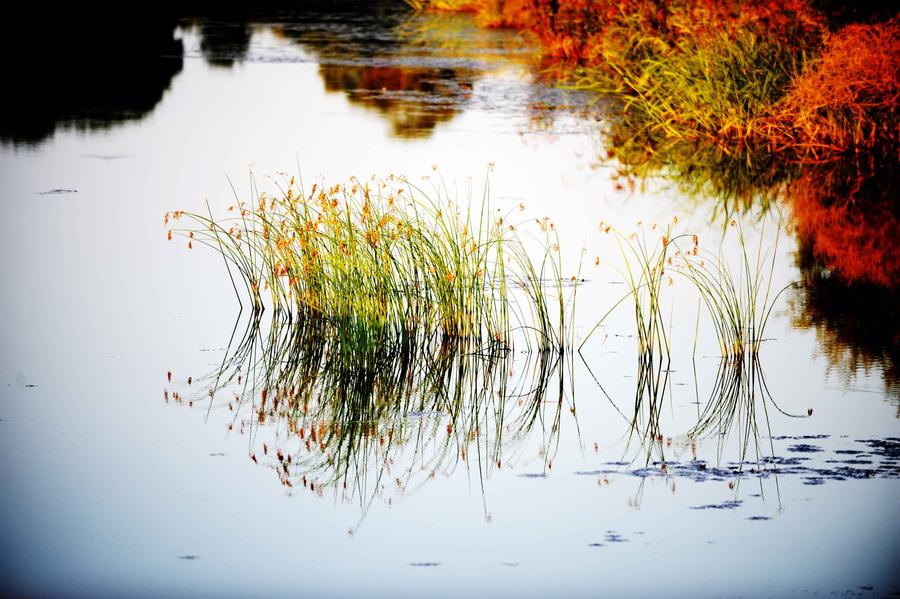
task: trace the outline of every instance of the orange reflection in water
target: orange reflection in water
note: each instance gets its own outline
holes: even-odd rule
[[[879,373],[884,381],[886,395],[900,400],[900,294],[898,290],[862,283],[850,283],[825,271],[814,257],[810,246],[805,245],[798,254],[798,264],[806,280],[806,284],[793,311],[793,327],[815,330],[817,345],[829,364],[829,369],[837,374],[846,382],[851,382],[862,374]]]
[[[836,164],[832,163],[806,170],[789,188],[788,199],[801,246],[799,265],[806,282],[801,311],[795,314],[793,326],[815,330],[820,346],[832,367],[849,381],[859,373],[881,370],[888,395],[900,398],[900,254],[896,245],[900,237],[900,221],[896,199],[900,186],[898,167],[893,152],[884,149],[876,155],[858,155]]]
[[[788,199],[800,239],[809,246],[812,253],[824,266],[848,283],[865,283],[887,288],[897,287],[900,277],[900,254],[896,246],[900,236],[900,216],[896,199],[900,190],[900,173],[893,152],[884,149],[876,154],[857,155],[841,162],[824,164],[819,167],[806,169],[788,190]]]
[[[344,92],[350,102],[376,111],[388,120],[393,135],[403,138],[427,138],[438,124],[449,121],[459,113],[471,97],[475,74],[454,69],[441,69],[395,66],[368,66],[321,64],[318,70],[328,92]]]

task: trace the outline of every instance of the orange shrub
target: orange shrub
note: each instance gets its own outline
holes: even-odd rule
[[[684,38],[699,43],[723,34],[735,35],[740,31],[749,31],[764,38],[804,50],[817,43],[825,26],[823,15],[813,8],[811,0],[752,0],[748,1],[684,0],[433,0],[426,5],[433,10],[476,13],[482,25],[494,27],[511,27],[530,30],[541,41],[545,56],[599,66],[614,55],[625,57],[633,45],[649,42],[658,50],[675,48]]]
[[[802,160],[816,160],[856,147],[871,148],[886,144],[900,149],[900,114],[897,107],[900,102],[900,15],[887,22],[863,25],[850,25],[827,37],[821,55],[808,63],[802,75],[794,82],[779,107],[779,118],[789,132],[781,143],[796,147]]]

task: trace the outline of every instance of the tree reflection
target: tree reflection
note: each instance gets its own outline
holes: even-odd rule
[[[41,33],[17,27],[1,40],[7,57],[22,56],[19,60],[8,60],[8,69],[18,93],[8,95],[8,107],[0,118],[0,141],[16,144],[37,144],[61,127],[96,131],[143,118],[154,109],[183,65],[183,43],[175,38],[176,28],[194,28],[203,60],[212,67],[230,68],[250,58],[253,36],[264,29],[313,56],[327,91],[341,93],[353,104],[376,112],[389,122],[391,135],[401,138],[426,138],[439,124],[451,121],[471,103],[476,82],[493,69],[515,65],[536,70],[530,46],[512,33],[479,29],[471,19],[454,15],[425,15],[412,12],[408,4],[399,0],[376,2],[300,2],[286,9],[269,3],[248,8],[211,8],[156,11],[134,20],[117,11],[67,9],[58,13],[32,15],[26,22],[39,23]],[[551,88],[545,81],[526,90],[535,95],[533,105],[536,123],[552,111],[561,95],[539,92]]]
[[[391,125],[391,134],[401,138],[417,138],[428,137],[439,123],[448,122],[461,112],[463,106],[470,98],[474,72],[463,70],[396,67],[392,66],[379,67],[329,64],[321,64],[319,71],[328,92],[344,92],[350,102],[372,109],[384,116]]]
[[[100,130],[145,117],[159,102],[183,64],[181,41],[173,39],[177,18],[171,14],[144,15],[139,19],[127,18],[121,10],[104,10],[72,7],[23,16],[18,23],[10,23],[1,42],[6,64],[7,79],[13,86],[5,96],[5,105],[0,118],[0,140],[5,143],[25,145],[40,143],[61,127],[85,131]]]
[[[818,341],[831,365],[848,381],[861,372],[881,371],[888,394],[900,397],[900,259],[896,244],[900,236],[900,207],[896,200],[900,187],[900,174],[895,151],[888,146],[879,146],[872,151],[856,153],[841,160],[807,169],[790,187],[788,192],[801,249],[796,260],[807,283],[794,314],[795,327],[816,330]]]
[[[797,328],[814,330],[819,345],[830,365],[846,382],[852,381],[861,373],[881,373],[887,395],[900,400],[900,309],[900,296],[896,284],[892,287],[883,287],[870,283],[849,281],[825,267],[815,256],[813,245],[806,243],[798,254],[798,265],[806,281],[806,286],[794,301],[793,324]]]
[[[250,11],[243,13],[208,14],[191,20],[201,38],[201,49],[206,60],[216,66],[230,66],[246,58],[253,27],[266,27],[278,38],[296,44],[314,56],[326,91],[342,93],[352,104],[372,110],[389,121],[391,134],[400,138],[424,138],[430,136],[437,125],[451,121],[470,103],[475,82],[491,69],[532,58],[524,43],[509,33],[485,31],[476,27],[471,20],[452,15],[427,15],[412,13],[408,4],[387,2],[335,4],[307,1],[288,11]]]
[[[233,66],[237,62],[242,62],[246,57],[250,43],[252,31],[249,23],[240,19],[226,20],[222,19],[208,20],[202,19],[199,23],[200,47],[206,62],[212,66],[228,68]]]

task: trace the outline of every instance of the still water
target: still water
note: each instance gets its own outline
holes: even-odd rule
[[[346,5],[342,11],[162,19],[131,39],[103,25],[84,62],[62,41],[26,67],[31,81],[57,76],[68,92],[20,102],[21,112],[3,119],[0,190],[8,221],[2,240],[0,448],[2,452],[2,576],[4,590],[22,594],[411,595],[706,595],[889,594],[898,590],[900,439],[895,320],[878,321],[863,303],[793,286],[778,297],[752,374],[724,370],[705,313],[683,283],[675,281],[664,310],[673,345],[659,392],[645,396],[630,307],[615,309],[593,335],[594,324],[623,296],[621,253],[598,229],[600,222],[653,237],[669,222],[734,260],[739,230],[770,259],[774,290],[808,277],[787,212],[751,210],[732,228],[714,198],[685,197],[660,180],[623,186],[603,156],[601,109],[589,99],[545,84],[533,48],[513,32],[479,30],[464,16],[413,16],[400,5]],[[426,187],[439,180],[456,197],[479,197],[487,184],[495,206],[523,213],[522,224],[549,216],[559,234],[563,275],[579,280],[575,332],[583,351],[549,359],[518,346],[486,375],[480,363],[450,368],[463,415],[448,415],[434,388],[409,379],[410,402],[374,415],[344,459],[309,444],[342,415],[325,411],[292,423],[237,399],[253,374],[253,357],[235,356],[250,317],[239,305],[219,255],[167,239],[162,214],[175,209],[222,214],[237,197],[249,199],[251,182],[270,192],[284,175],[331,183],[401,173]],[[707,403],[725,387],[732,406],[714,410],[710,427]],[[314,395],[324,402],[333,385],[325,375]],[[224,361],[246,381],[217,377]],[[652,398],[657,424],[649,435],[647,403]]]

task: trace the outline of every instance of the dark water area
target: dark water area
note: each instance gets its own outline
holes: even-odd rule
[[[10,72],[25,93],[11,95],[12,103],[0,122],[0,141],[20,146],[40,143],[58,128],[102,129],[146,117],[156,106],[187,59],[200,56],[212,67],[227,69],[249,62],[309,61],[317,64],[326,90],[345,93],[350,101],[373,109],[391,121],[393,133],[399,137],[427,137],[437,124],[451,119],[469,103],[475,80],[501,58],[529,62],[535,50],[511,35],[485,39],[464,19],[451,19],[452,30],[443,31],[412,17],[406,2],[300,2],[289,10],[262,5],[252,10],[220,9],[201,6],[157,12],[139,20],[100,10],[67,9],[46,20],[37,14],[18,16],[20,20],[40,19],[42,31],[39,43],[28,29],[13,30],[3,41],[6,55],[22,54],[22,60],[9,61]],[[539,111],[567,109],[587,100],[568,97],[551,87],[527,90]],[[279,38],[303,50],[303,55],[271,53],[267,47],[256,53],[250,48],[253,31],[268,27]],[[180,40],[172,38],[176,29],[196,27],[200,48],[186,53]]]
[[[0,194],[10,221],[0,244],[4,288],[0,308],[0,448],[3,452],[0,590],[10,595],[530,595],[705,596],[888,595],[899,592],[900,412],[896,154],[885,148],[819,165],[727,164],[700,151],[657,156],[661,167],[645,178],[635,174],[626,120],[607,99],[559,86],[527,35],[479,27],[469,15],[415,13],[403,2],[302,2],[288,9],[262,5],[239,11],[197,5],[140,15],[77,8],[17,15],[0,41],[11,89],[0,118]],[[167,241],[172,210],[219,214],[262,191],[277,195],[291,176],[319,185],[404,174],[424,188],[472,202],[484,192],[532,238],[551,222],[559,232],[560,279],[540,279],[578,307],[572,322],[577,351],[536,352],[520,330],[511,349],[475,347],[436,336],[384,338],[362,345],[337,323],[240,305],[221,257],[190,238]],[[713,317],[682,279],[669,280],[661,307],[670,346],[663,358],[640,347],[632,305],[612,309],[625,292],[622,242],[602,232],[611,223],[631,239],[655,239],[670,226],[736,274],[753,262],[773,308],[757,355],[724,355]],[[847,22],[879,17],[849,9],[834,13]]]
[[[1,41],[7,75],[15,84],[15,93],[8,94],[0,124],[0,141],[20,145],[36,144],[51,136],[57,128],[100,130],[145,117],[160,101],[176,75],[183,69],[183,45],[172,36],[178,19],[171,17],[149,15],[138,22],[124,14],[70,8],[47,14],[32,13],[12,19]],[[40,23],[34,28],[26,26]]]

